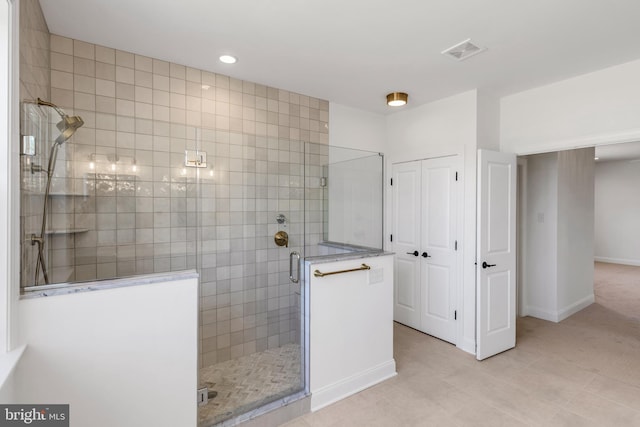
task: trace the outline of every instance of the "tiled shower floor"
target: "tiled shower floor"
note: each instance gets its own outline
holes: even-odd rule
[[[203,368],[200,372],[200,385],[209,387],[209,391],[217,391],[217,396],[209,400],[207,405],[199,407],[199,427],[209,426],[236,416],[275,400],[294,393],[299,390],[301,381],[300,372],[300,346],[296,344],[288,344],[281,347],[223,362]]]

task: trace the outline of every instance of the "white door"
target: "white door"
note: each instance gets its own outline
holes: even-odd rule
[[[452,343],[456,343],[456,331],[455,310],[457,274],[456,238],[457,198],[458,194],[456,178],[457,155],[422,161],[422,234],[420,251],[422,280],[422,308],[421,331]]]
[[[477,235],[477,345],[476,356],[479,361],[514,347],[516,332],[516,208],[516,183],[517,169],[515,154],[478,150]]]
[[[420,329],[420,259],[419,255],[421,230],[420,206],[421,162],[409,162],[405,163],[394,164],[392,168],[392,185],[393,225],[392,236],[393,250],[396,254],[395,258],[394,273],[395,284],[394,289],[394,320],[416,329]]]

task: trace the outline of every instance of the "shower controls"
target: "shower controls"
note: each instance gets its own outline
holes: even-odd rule
[[[193,150],[185,150],[185,164],[184,162],[185,167],[206,168],[207,166],[207,154],[205,151]]]
[[[277,223],[280,224],[284,224],[286,221],[286,216],[283,214],[278,214],[276,218]]]
[[[288,243],[289,239],[287,232],[283,231],[278,231],[274,236],[274,240],[277,246],[283,246],[288,247]]]
[[[36,148],[35,137],[32,135],[23,135],[22,138],[22,155],[26,155],[33,156],[36,154]]]

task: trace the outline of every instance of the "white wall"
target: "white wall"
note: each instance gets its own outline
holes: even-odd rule
[[[526,207],[527,211],[523,218],[526,222],[526,238],[524,245],[526,256],[523,275],[524,285],[524,303],[522,315],[529,315],[545,319],[552,319],[557,309],[557,225],[558,199],[557,192],[558,184],[557,153],[550,153],[537,155],[527,156],[526,201]]]
[[[545,152],[597,145],[606,143],[635,141],[640,139],[640,78],[640,59],[620,65],[565,80],[505,97],[501,99],[501,141],[500,146],[502,151],[524,154]]]
[[[601,261],[640,266],[640,209],[640,192],[638,188],[640,181],[640,162],[617,161],[597,162],[595,168],[595,259]]]
[[[72,425],[101,427],[122,426],[195,426],[197,422],[196,392],[197,384],[197,314],[198,310],[197,281],[196,277],[176,281],[30,299],[20,301],[19,326],[20,339],[29,345],[15,372],[16,401],[27,402],[70,403]]]
[[[11,295],[9,291],[10,275],[8,274],[10,261],[9,255],[12,251],[10,236],[10,208],[4,202],[0,210],[0,257],[0,269],[3,273],[0,277],[0,356],[9,350],[9,319]],[[10,25],[11,3],[3,0],[0,4],[0,88],[9,88],[9,75],[10,67],[9,54],[11,45],[10,40]],[[0,196],[3,201],[9,200],[10,188],[10,179],[9,168],[11,156],[10,145],[4,142],[3,147],[0,151],[0,170],[2,170],[2,177],[0,181]],[[2,96],[0,104],[0,134],[3,141],[11,141],[10,122],[10,116],[11,96]]]
[[[386,124],[384,116],[377,114],[334,103],[330,103],[329,108],[329,121],[330,125],[329,144],[333,146],[378,152],[385,153],[386,145]]]
[[[479,149],[486,149],[500,151],[500,100],[492,94],[484,91],[478,91],[477,100],[477,144]]]
[[[475,353],[475,255],[476,233],[476,176],[478,103],[477,94],[474,90],[411,109],[393,114],[387,117],[387,127],[386,172],[388,177],[393,163],[457,154],[461,156],[464,165],[460,178],[464,186],[464,199],[458,203],[463,207],[461,221],[463,225],[462,233],[458,237],[463,253],[463,272],[458,290],[459,300],[457,306],[459,325],[457,346],[470,353]],[[387,185],[385,220],[386,224],[385,237],[391,229],[391,199],[390,186]],[[386,237],[384,243],[389,244]]]
[[[526,212],[524,216],[526,232],[523,285],[525,295],[522,314],[557,322],[593,303],[594,191],[594,148],[583,149],[527,156],[526,199]]]
[[[0,1],[0,87],[2,87],[0,99],[0,134],[3,146],[0,150],[0,199],[4,201],[0,209],[0,355],[15,348],[14,338],[17,309],[19,274],[19,253],[16,249],[18,243],[19,221],[19,206],[18,202],[19,178],[18,162],[19,150],[19,118],[18,99],[19,87],[18,70],[19,66],[18,31],[18,19],[19,3],[15,1]],[[13,145],[5,141],[17,141]]]
[[[562,320],[594,302],[594,159],[595,151],[593,147],[584,149],[563,151],[558,153],[558,294],[558,319]]]
[[[314,411],[361,390],[396,375],[395,362],[393,356],[393,255],[380,256],[317,264],[305,262],[306,277],[311,278],[307,288],[310,301],[309,319],[310,325],[310,375],[311,407]],[[332,272],[359,267],[364,262],[372,269],[315,278],[311,271]]]

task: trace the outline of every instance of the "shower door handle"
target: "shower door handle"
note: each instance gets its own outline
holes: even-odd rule
[[[300,278],[300,255],[297,251],[292,251],[290,254],[289,267],[290,273],[289,277],[292,283],[298,283]],[[293,273],[293,269],[294,257],[296,260],[296,266],[297,274],[295,278],[294,279]]]

